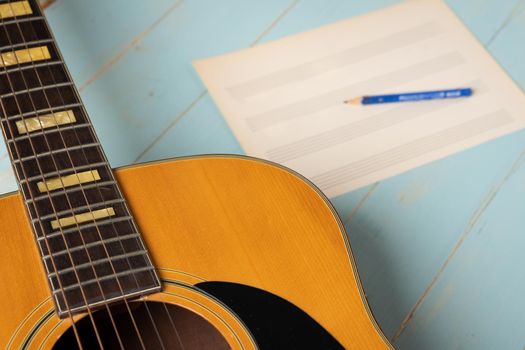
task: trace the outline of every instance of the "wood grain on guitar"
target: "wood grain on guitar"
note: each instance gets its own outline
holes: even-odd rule
[[[0,347],[7,349],[324,349],[386,349],[390,347],[373,319],[363,294],[344,229],[327,199],[306,180],[284,168],[255,159],[228,156],[196,157],[142,165],[113,172],[109,164],[66,66],[36,0],[29,0],[30,12],[0,7],[0,42],[2,63],[0,68],[0,122],[20,189],[19,193],[0,198],[0,277],[5,288],[0,288]]]

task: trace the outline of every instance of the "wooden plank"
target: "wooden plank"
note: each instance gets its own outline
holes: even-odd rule
[[[363,278],[363,282],[375,314],[384,330],[392,337],[420,299],[426,297],[426,291],[464,233],[468,231],[472,221],[478,220],[476,214],[482,209],[492,193],[491,189],[505,177],[515,160],[520,148],[519,144],[525,142],[525,133],[521,132],[480,146],[382,182],[347,225],[351,240]]]
[[[46,15],[70,70],[78,87],[88,80],[104,65],[122,50],[129,46],[132,41],[151,26],[168,11],[177,7],[178,0],[160,0],[152,1],[130,0],[114,0],[110,1],[94,0],[90,1],[74,0],[59,0],[46,9]]]
[[[275,19],[289,7],[292,1],[285,2],[278,0],[252,3],[240,0],[234,0],[223,3],[209,3],[209,7],[204,12],[202,2],[185,2],[154,31],[145,38],[138,47],[124,57],[102,76],[86,88],[83,94],[89,111],[112,164],[116,166],[132,163],[155,138],[197,97],[202,93],[202,86],[191,65],[193,59],[221,53],[248,46],[273,23]],[[231,16],[233,12],[246,15]],[[112,131],[121,130],[117,135]],[[257,16],[249,17],[254,12]]]
[[[474,0],[445,0],[448,4],[455,12],[458,16],[473,33],[483,44],[487,44],[504,24],[508,17],[512,12],[523,1],[519,0],[498,1],[492,0],[486,0],[482,2]]]
[[[64,0],[52,1],[42,0],[40,4],[46,7],[46,14],[68,66],[77,85],[84,83],[117,54],[157,20],[168,10],[177,4],[177,0],[158,0],[154,2],[146,2],[138,0],[116,0],[108,1],[96,0],[90,1],[74,0],[62,1]],[[9,161],[5,159],[7,152],[3,139],[0,143],[0,176],[0,193],[10,192],[17,189],[16,184]],[[110,101],[102,99],[95,104],[106,103]]]
[[[222,117],[215,107],[209,106],[209,99],[204,99],[196,104],[186,115],[179,114],[175,116],[175,123],[168,124],[158,144],[148,145],[146,152],[140,152],[136,161],[143,161],[163,158],[175,155],[183,155],[200,153],[219,153],[227,151],[243,152],[224,122]],[[368,12],[396,2],[396,0],[352,1],[301,1],[274,26],[261,37],[259,42],[264,42],[305,30],[314,28],[338,20]],[[200,55],[192,58],[202,58],[233,50],[233,49],[216,50],[216,52],[207,54],[204,52]],[[215,130],[201,127],[210,123],[221,127]],[[180,102],[187,106],[191,106],[197,98],[191,101],[184,100]],[[200,81],[196,82],[202,94],[205,90]],[[183,121],[187,124],[181,127],[176,126],[174,130],[172,126]],[[183,130],[187,128],[198,131],[190,134]],[[210,144],[209,140],[213,132],[215,143]],[[224,135],[222,143],[218,142],[218,135]],[[203,109],[207,112],[204,116],[197,110]],[[199,79],[192,70],[192,79]],[[251,17],[250,13],[246,12],[244,17]],[[178,144],[181,148],[179,152]],[[181,142],[183,138],[185,143]]]
[[[525,89],[525,45],[521,44],[525,42],[525,1],[521,0],[511,13],[509,19],[504,26],[499,28],[498,32],[490,44],[489,49],[496,59],[512,76],[515,81],[519,84],[522,89]]]
[[[521,330],[512,327],[523,324],[523,319],[511,310],[511,301],[516,310],[525,307],[515,295],[501,309],[496,309],[503,292],[487,299],[489,306],[479,306],[483,298],[499,284],[504,284],[506,293],[513,288],[523,294],[523,286],[516,281],[508,262],[518,259],[513,250],[506,259],[505,250],[497,249],[501,262],[494,268],[498,275],[488,274],[485,283],[486,295],[472,288],[483,270],[492,268],[490,247],[484,247],[475,232],[485,221],[494,229],[506,226],[503,209],[493,212],[496,201],[486,201],[508,173],[523,148],[525,133],[520,132],[366,188],[335,198],[334,203],[347,225],[366,291],[375,314],[387,335],[392,336],[415,304],[424,296],[424,300],[398,341],[399,348],[477,348],[479,338],[494,346],[505,336],[510,340],[501,344],[510,346],[518,343]],[[139,36],[159,19],[176,2],[163,0],[152,2],[58,0],[48,11],[51,23],[77,83],[83,84],[120,53],[126,52],[82,93],[113,165],[129,164],[160,136],[159,140],[140,160],[146,160],[199,153],[243,152],[208,95],[197,100],[204,90],[190,64],[190,60],[245,47],[263,33],[265,41],[312,28],[388,5],[393,1],[302,0],[266,33],[267,28],[290,6],[291,2],[274,1],[261,3],[234,1],[220,3],[185,2],[144,37]],[[490,43],[489,49],[520,85],[525,87],[525,55],[523,46],[524,18],[518,10],[510,22],[505,21],[525,2],[487,0],[483,2],[454,0],[448,2],[483,43]],[[16,189],[8,161],[0,159],[0,191]],[[499,315],[498,336],[490,343],[488,325],[482,321],[492,314]],[[504,184],[500,193],[512,192],[520,196],[519,185],[512,181]],[[518,250],[524,239],[516,234],[509,236]],[[450,255],[462,236],[466,238],[456,255]],[[459,306],[470,299],[476,301],[465,308]],[[442,274],[436,275],[446,261],[450,261]],[[124,130],[121,136],[115,137],[112,130]],[[129,4],[123,13],[117,10],[124,3]],[[519,228],[524,226],[520,220],[511,219]],[[142,62],[150,62],[153,68],[145,69]],[[464,258],[464,253],[473,251],[474,257]],[[231,20],[232,11],[238,14],[236,22]],[[465,282],[459,277],[466,268]],[[522,206],[509,194],[506,198]],[[490,242],[495,244],[499,236],[495,235]],[[426,294],[425,289],[432,284],[433,288]],[[140,43],[132,43],[138,36]]]
[[[501,141],[506,143],[499,150],[488,157],[489,162],[486,168],[492,165],[493,159],[510,154],[516,156],[514,164],[499,181],[491,183],[486,196],[473,215],[471,224],[462,232],[463,243],[448,259],[448,264],[424,300],[420,308],[397,341],[399,348],[427,348],[429,344],[433,344],[431,348],[459,348],[463,349],[498,348],[522,348],[525,343],[522,329],[525,319],[522,311],[525,306],[522,296],[525,292],[525,281],[515,273],[517,266],[523,265],[522,245],[525,240],[523,233],[524,222],[523,207],[525,169],[524,165],[525,147],[525,132],[521,131]],[[521,1],[509,15],[510,19],[499,32],[489,48],[523,88],[525,50],[515,45],[522,40],[525,23],[525,1]]]
[[[129,164],[144,150],[147,144],[161,133],[163,126],[183,108],[185,102],[193,99],[201,86],[191,67],[190,59],[246,46],[252,42],[271,25],[293,2],[272,1],[253,4],[238,0],[224,5],[216,3],[217,9],[211,8],[202,11],[205,4],[192,2],[181,7],[180,13],[165,23],[157,23],[153,33],[150,27],[178,2],[163,0],[153,4],[140,1],[119,1],[109,2],[98,0],[90,2],[74,0],[56,2],[46,13],[77,85],[85,83],[110,61],[118,68],[110,72],[86,92],[82,94],[110,158],[114,166]],[[237,21],[230,21],[231,13],[238,11],[247,15]],[[112,61],[124,48],[134,46],[117,60]],[[15,190],[14,181],[5,186],[4,191]],[[141,48],[142,39],[150,47],[146,53]],[[122,138],[115,137],[114,128],[122,131]],[[5,147],[0,141],[0,154],[6,155]],[[150,65],[145,67],[144,55],[148,57]],[[146,37],[140,37],[144,31],[148,31]],[[10,169],[9,163],[2,169]],[[129,143],[133,139],[139,143]]]
[[[523,208],[525,208],[525,152],[498,192],[472,228],[463,245],[449,265],[421,308],[396,344],[401,349],[523,349],[525,342],[525,334],[522,329],[525,322],[524,308],[525,278],[521,270],[525,263],[525,257],[523,253],[525,218]]]
[[[142,161],[148,161],[176,156],[184,156],[198,154],[245,154],[225,121],[220,114],[210,96],[206,94],[190,111],[188,114],[183,116],[159,141],[156,145],[139,160]]]

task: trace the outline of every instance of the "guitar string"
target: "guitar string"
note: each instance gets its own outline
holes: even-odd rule
[[[79,283],[79,288],[86,306],[97,340],[102,350],[104,347],[101,341],[100,335],[90,309],[88,300],[82,286],[76,265],[69,249],[65,235],[61,226],[59,229],[70,261],[76,278]],[[42,168],[38,159],[36,150],[32,140],[32,135],[28,133],[28,140],[35,156],[35,160],[42,175],[42,180],[44,181]],[[38,111],[29,90],[29,87],[22,71],[20,70],[21,75],[25,88],[34,111]],[[20,113],[22,112],[13,84],[7,71],[7,67],[4,63],[5,69],[5,73],[8,80]],[[67,297],[62,284],[60,273],[56,267],[55,262],[55,274],[65,302],[67,302]],[[49,143],[44,133],[41,133],[50,151],[50,157],[55,167],[58,171],[58,167]],[[52,253],[51,246],[47,240],[44,228],[42,226],[42,230],[51,260],[54,258]],[[9,46],[13,46],[10,34],[6,26],[3,26]],[[32,195],[31,185],[28,182],[28,190],[31,195],[33,207],[38,214],[37,205]],[[53,211],[57,220],[58,220],[57,210],[48,192],[48,198]],[[25,39],[20,26],[18,22],[16,22],[21,38],[25,43]],[[21,67],[18,57],[14,54],[15,60],[19,70]],[[13,138],[15,134],[12,131],[10,122],[8,121],[9,128]],[[71,209],[71,213],[74,214],[74,210],[69,200],[67,201]],[[41,124],[40,116],[38,112],[36,115],[39,122]],[[97,279],[97,283],[102,293],[102,288],[100,283]],[[71,314],[70,307],[66,303],[69,315]],[[82,348],[81,342],[77,339],[79,347]],[[22,169],[25,168],[21,160],[20,165]],[[24,44],[26,50],[29,50],[27,43]],[[13,140],[14,147],[17,148],[16,141]],[[11,10],[14,13],[11,2],[10,4]],[[96,277],[96,272],[93,266],[93,271]],[[24,123],[27,130],[27,125],[24,119]],[[49,106],[51,105],[45,96]],[[34,63],[31,59],[35,72]],[[41,220],[37,219],[42,225]],[[120,336],[118,341],[121,343]],[[87,258],[90,258],[89,253]],[[76,224],[78,229],[78,222]],[[74,320],[70,320],[72,321],[74,325]],[[4,22],[2,18],[2,24]]]
[[[65,301],[68,316],[74,331],[74,333],[81,350],[83,349],[80,342],[78,330],[76,328],[73,316],[70,310],[69,303],[63,295],[64,303]],[[51,264],[55,273],[57,272],[56,264],[54,258],[50,257]],[[7,116],[7,111],[2,100],[0,102],[3,114]],[[7,147],[12,160],[15,159],[12,151],[10,147]],[[28,178],[27,174],[23,166],[20,166],[24,177]],[[45,244],[48,251],[50,251],[50,246],[48,240],[44,239]],[[7,134],[2,127],[2,132],[6,140],[10,139]],[[22,180],[19,175],[18,171],[14,171],[19,183]],[[38,223],[42,231],[44,231],[43,223],[38,219]],[[14,148],[15,148],[16,155],[20,158],[20,153],[15,144]],[[63,289],[62,285],[61,280],[57,278],[58,283],[60,289]],[[29,195],[32,201],[34,198],[32,194],[30,189],[28,189]],[[21,193],[25,192],[22,187],[22,185],[19,185]],[[13,135],[12,129],[9,125],[9,132]],[[38,237],[36,233],[36,226],[35,229],[35,237]],[[40,248],[41,253],[44,254],[42,248]],[[10,122],[6,120],[7,125]],[[45,262],[44,265],[45,268]]]
[[[80,285],[80,291],[83,299],[86,304],[88,310],[88,314],[92,322],[97,340],[103,349],[99,333],[94,321],[85,292]],[[81,281],[72,256],[70,250],[69,252],[67,241],[63,232],[62,227],[58,227],[66,248],[68,256],[72,266],[75,276],[79,282]],[[39,170],[42,175],[42,181],[45,182],[43,175],[43,171],[34,145],[31,136],[28,131],[28,140],[35,157],[35,161]],[[14,86],[8,73],[6,72],[6,76],[9,82],[14,99],[16,102],[20,113],[22,113],[22,109],[16,95]],[[29,91],[29,88],[22,71],[20,70],[21,76],[27,91],[33,110],[38,111]],[[67,297],[61,282],[60,272],[55,268],[56,279],[60,284],[64,301],[67,301]],[[28,181],[27,187],[32,199],[32,205],[38,216],[38,207],[32,195],[32,191],[31,186]],[[50,257],[50,260],[54,258],[52,254],[51,246],[46,238],[46,231],[42,226],[42,232],[44,236]],[[49,201],[56,219],[58,219],[57,211],[48,191],[47,193]],[[6,26],[3,26],[9,46],[12,46],[11,36]],[[14,56],[18,69],[22,68],[16,54]],[[50,151],[51,158],[56,169],[58,170],[57,164],[51,152]],[[15,134],[12,132],[11,125],[9,121],[8,122],[13,139]],[[37,118],[40,124],[42,122],[38,113],[37,113]],[[24,170],[24,165],[22,161],[20,161],[20,167]],[[16,149],[17,147],[17,143],[13,140],[13,144]],[[27,129],[27,124],[24,119],[24,124]],[[11,11],[14,12],[12,6],[10,3]],[[49,144],[46,138],[46,142],[50,150]],[[73,214],[73,210],[69,201],[70,206]],[[40,219],[36,219],[42,224]],[[25,45],[27,50],[29,46]],[[7,65],[5,70],[7,72]],[[67,306],[69,312],[69,306]],[[81,343],[79,345],[81,348]]]
[[[38,76],[40,83],[42,86],[43,88],[43,85],[39,76],[38,75],[38,73],[35,68],[33,67],[35,70],[35,74]],[[168,311],[167,313],[169,318],[170,318],[170,322],[172,323],[172,326],[174,326],[171,317],[171,315]],[[179,340],[180,342],[180,338],[179,336],[176,328],[174,327],[175,332],[177,333],[177,337]],[[163,302],[163,306],[166,308],[166,312],[167,310],[167,308],[165,304]],[[21,33],[19,33],[23,36],[21,29],[20,27],[19,29]],[[31,144],[31,138],[29,135],[29,140]],[[27,87],[27,82],[23,81],[26,85]],[[155,328],[155,324],[153,320],[152,321]],[[159,339],[161,343],[162,345],[162,340],[160,339]],[[57,90],[60,94],[60,90],[57,89]],[[64,99],[62,98],[64,97],[60,96],[62,100]],[[34,66],[34,62],[32,62],[33,66]],[[34,105],[34,103],[32,100],[32,104]],[[33,29],[34,31],[34,27],[32,25]],[[47,99],[47,94],[46,96],[46,101]],[[50,106],[49,100],[48,103]],[[180,345],[183,347],[183,344]],[[46,141],[47,143],[47,139],[46,137]],[[129,264],[129,260],[128,258],[128,262]],[[117,331],[117,335],[118,337],[118,333]],[[121,242],[120,242],[121,244],[123,243]],[[45,139],[45,134],[44,137]],[[16,143],[15,146],[16,148]],[[135,279],[136,281],[136,276]],[[147,302],[146,305],[147,307]],[[148,312],[149,314],[149,309]],[[150,316],[151,318],[151,313]],[[58,276],[58,274],[56,275]],[[56,278],[58,279],[58,277]],[[27,48],[27,45],[26,46]],[[45,95],[45,92],[44,93]],[[53,115],[54,117],[54,114]],[[56,122],[56,119],[55,120]],[[78,135],[77,136],[78,138]],[[85,153],[84,154],[85,156]],[[67,245],[67,242],[66,243]]]
[[[142,302],[146,309],[149,318],[153,326],[161,347],[164,348],[163,342],[154,319],[152,315],[147,302]],[[101,232],[96,224],[98,234],[103,247],[108,258],[110,258],[110,255],[106,245],[103,240]],[[63,105],[66,105],[60,89],[56,88],[57,92]],[[141,286],[135,274],[132,275],[138,290]],[[54,84],[56,84],[56,80],[49,66],[48,65],[48,70]],[[134,269],[133,268],[130,260],[128,256],[125,259],[130,270]],[[74,133],[77,140],[81,145],[81,140],[75,128]],[[102,199],[103,195],[99,186],[97,184],[95,187]],[[121,240],[118,241],[123,252],[127,252]],[[111,223],[114,233],[118,235],[118,233],[114,222]],[[83,148],[81,148],[85,160],[89,164],[87,156]],[[131,309],[126,305],[131,318],[134,318]],[[88,111],[84,111],[84,117],[89,121]],[[105,158],[101,153],[101,149],[97,146],[97,151],[103,159]],[[164,306],[169,318],[171,319],[171,315],[168,311],[166,305],[162,303]],[[36,36],[36,30],[31,22],[31,29]],[[92,130],[91,123],[89,127],[92,132],[92,136],[96,137],[96,133]],[[130,224],[130,228],[135,232],[139,231]],[[152,276],[152,280],[155,280],[154,275],[150,270],[150,275]],[[135,327],[137,332],[140,337],[139,327]],[[139,245],[144,248],[142,242],[138,241]],[[174,330],[178,336],[178,332],[175,327]],[[56,53],[60,58],[60,51]],[[36,72],[38,79],[40,80],[38,72]],[[80,95],[76,98],[80,101]],[[127,304],[126,298],[123,302]],[[122,287],[121,289],[124,296],[124,293]],[[52,34],[49,30],[49,34],[52,35]],[[67,70],[64,64],[64,69]],[[112,265],[115,274],[116,272]],[[56,130],[59,130],[58,126]],[[127,206],[125,210],[128,210]],[[147,259],[145,263],[148,263]],[[43,85],[42,82],[39,84]],[[91,166],[89,169],[92,170]],[[172,324],[174,323],[170,320]],[[57,52],[58,48],[56,48]],[[109,169],[110,173],[111,169]]]
[[[82,343],[81,345],[79,334],[69,307],[69,303],[63,292],[62,296],[67,310],[68,317],[71,323],[77,343],[78,343],[81,350],[83,350]],[[0,100],[0,104],[3,112],[6,119],[4,120],[10,133],[13,137],[15,134],[8,119],[9,115],[8,111],[5,106],[3,100]],[[3,72],[7,79],[11,91],[14,91],[13,85],[7,71],[7,66],[2,58],[1,65],[4,67]],[[21,192],[25,192],[21,184],[21,180],[19,172],[13,162],[14,172],[17,177]],[[20,163],[20,169],[23,176],[27,179],[29,177],[22,163]],[[20,151],[15,143],[13,143],[14,148],[14,152],[16,152],[17,158],[21,160]],[[12,160],[15,159],[12,148],[7,143],[7,148]],[[14,98],[17,109],[20,114],[22,110],[15,94]],[[54,271],[57,272],[56,261],[51,257],[50,261]],[[6,129],[2,127],[2,132],[6,140],[9,140]],[[42,232],[45,232],[43,224],[40,220],[37,220],[39,226]],[[28,185],[28,194],[34,203],[34,197]],[[47,237],[44,240],[48,251],[51,251]],[[61,280],[57,278],[60,289],[63,289]],[[0,24],[5,29],[4,20],[1,17]],[[33,223],[36,238],[38,237],[35,223]],[[39,170],[41,165],[37,163]],[[39,250],[43,253],[41,246]],[[17,65],[19,60],[16,57]],[[38,214],[38,211],[35,207],[35,210]],[[30,218],[29,209],[27,209]],[[92,320],[92,317],[89,313],[89,316]],[[39,172],[43,175],[42,171]],[[41,180],[44,180],[43,176]]]
[[[120,336],[108,305],[105,306],[107,310],[118,341],[122,349],[123,348],[123,344],[120,338]],[[113,266],[111,258],[106,249],[105,248],[105,252],[114,275],[116,275],[116,271]],[[100,241],[104,241],[98,225],[95,221],[95,227],[99,237]],[[80,183],[80,188],[86,203],[90,204],[89,203],[83,187]],[[38,71],[35,68],[35,73],[39,82],[42,88],[44,87]],[[60,91],[60,89],[56,88],[58,94],[59,94],[62,105],[66,105],[64,99]],[[51,70],[48,66],[50,76],[53,80],[53,84],[57,84],[53,74]],[[116,278],[117,283],[121,292],[121,295],[124,296],[125,294],[119,282],[118,278]],[[57,123],[54,124],[57,124],[56,129],[63,141],[65,146],[65,142]],[[79,231],[79,236],[81,237],[82,243],[85,247],[85,241],[80,230]],[[90,164],[89,163],[88,159],[83,149],[82,149],[86,163]],[[31,22],[31,27],[34,35],[36,36],[36,30]],[[72,159],[70,160],[73,166],[73,170],[75,175],[77,175]],[[136,321],[132,318],[132,322],[136,328]],[[85,249],[87,255],[90,257],[89,250]],[[80,140],[78,136],[75,131],[76,137],[80,144]],[[104,198],[102,194],[99,189],[100,198]],[[102,297],[105,298],[103,290],[101,290]],[[51,109],[53,116],[55,116],[52,107]],[[141,338],[140,332],[136,334]],[[90,166],[89,169],[91,171],[94,169]],[[47,95],[44,90],[44,94],[47,99]],[[67,191],[65,191],[65,196],[67,196]],[[126,301],[125,302],[127,307],[129,308]],[[61,109],[58,106],[57,109]],[[143,343],[142,339],[141,341],[142,345]],[[56,116],[55,121],[56,123]]]
[[[179,332],[176,326],[171,314],[168,309],[166,303],[161,303],[168,318],[171,326],[175,334],[180,347],[184,350],[185,348],[183,343]],[[151,315],[147,302],[143,301],[144,305],[153,324],[155,323]],[[103,159],[106,159],[106,163],[109,164],[106,157],[101,148],[97,148],[97,151]],[[139,232],[138,228],[135,226],[134,222],[129,222],[131,229],[135,232]],[[83,105],[81,107],[84,113],[84,116],[89,120],[88,114]],[[82,99],[75,88],[74,91],[78,101]],[[71,81],[73,80],[69,73],[67,68],[64,64],[64,68]],[[153,280],[156,278],[155,273],[149,270],[149,272]],[[137,279],[134,274],[133,276],[138,288],[139,286]],[[56,43],[56,41],[51,31],[48,32]],[[117,190],[122,198],[123,196],[120,190],[117,185]],[[51,68],[48,66],[49,71],[54,81],[54,77],[51,72]],[[61,58],[61,54],[58,49],[57,55]],[[121,241],[119,240],[122,249],[124,250],[124,248]],[[112,221],[112,223],[114,230],[117,229]],[[92,129],[92,124],[90,123],[88,128]],[[93,130],[93,136],[97,138],[96,134]],[[35,31],[34,26],[31,24],[34,33]],[[126,259],[129,266],[130,264],[129,259]],[[57,91],[62,99],[59,89]],[[47,19],[44,19],[48,27]],[[78,139],[78,136],[75,131],[75,133]],[[138,242],[142,245],[144,243]]]
[[[175,325],[171,315],[165,303],[161,303],[168,317],[173,330],[182,349],[184,350],[184,346],[179,333]],[[162,339],[158,331],[153,317],[150,310],[147,302],[142,302],[145,307],[151,322],[154,327],[160,343],[163,348],[164,348]],[[49,66],[47,66],[49,74],[53,81],[53,84],[56,84],[56,80]],[[109,253],[102,239],[100,230],[97,230],[107,255],[109,258]],[[56,88],[58,94],[62,102],[62,105],[66,105],[64,99],[60,91],[60,89]],[[138,289],[140,289],[140,285],[135,274],[132,274],[133,278]],[[33,23],[30,22],[32,31],[35,36],[37,35]],[[104,159],[106,156],[102,154],[101,148],[96,147],[99,154]],[[132,269],[132,265],[128,257],[125,258],[130,269]],[[120,247],[124,252],[126,251],[121,240],[119,240]],[[114,222],[111,222],[114,232],[118,235]],[[81,143],[75,128],[74,133],[80,145]],[[134,232],[138,232],[138,231],[130,222],[130,227]],[[96,138],[96,134],[92,129],[91,123],[89,127],[94,137]],[[84,111],[84,115],[87,120],[90,120],[86,110]],[[85,160],[89,163],[86,155],[83,149],[82,150]],[[96,187],[101,197],[103,196],[98,185]],[[40,79],[39,73],[35,71],[41,85],[43,85]],[[153,281],[155,278],[154,273],[149,271]],[[69,73],[66,66],[62,67],[66,70],[66,75]],[[60,58],[61,55],[57,47],[57,54]],[[48,29],[49,34],[54,39],[50,30]],[[77,93],[77,98],[80,102],[80,97]],[[139,240],[140,245],[144,247],[142,243]],[[130,310],[129,310],[131,317],[133,317]],[[45,20],[48,28],[50,27]],[[70,79],[72,81],[71,76]]]
[[[158,331],[147,302],[142,301],[145,307],[151,322],[154,327],[159,340],[161,346],[164,348],[162,339]],[[140,284],[138,281],[136,276],[132,274],[134,280],[137,287],[140,289]],[[169,313],[165,304],[161,303],[163,305],[172,324],[173,325],[171,318],[171,314]],[[128,257],[125,258],[130,269],[132,269],[132,265]],[[64,104],[63,96],[61,94],[59,89],[57,87],[57,91],[61,99],[63,104]],[[97,151],[104,160],[105,156],[102,153],[100,148],[97,148]],[[126,251],[121,240],[118,240],[119,244],[124,252]],[[132,224],[128,222],[130,224],[130,228],[135,232],[139,232]],[[56,84],[54,77],[51,72],[51,70],[48,66],[48,68],[50,75]],[[152,277],[152,280],[155,280],[155,275],[150,270],[149,272]],[[114,222],[111,223],[115,233],[117,232]],[[102,194],[99,186],[95,186],[101,196]],[[75,134],[80,144],[79,137],[75,129]],[[84,116],[88,119],[87,111],[84,111]],[[174,330],[177,334],[178,339],[179,338],[177,329],[175,327]],[[87,157],[84,151],[83,154],[87,162]],[[31,25],[34,33],[35,31],[34,27],[35,26]],[[143,244],[139,240],[140,245],[144,248]],[[77,95],[77,99],[80,100],[80,96]],[[94,130],[93,132],[93,136],[96,137]],[[92,130],[91,124],[89,127]],[[65,70],[68,68],[64,66]],[[58,53],[59,57],[60,55],[59,51]],[[125,210],[128,210],[127,206]],[[106,245],[103,243],[104,247]],[[107,255],[109,255],[106,250]]]
[[[76,330],[75,323],[72,315],[69,308],[67,307],[68,313],[68,317],[70,320],[75,332],[75,336],[78,337],[78,333]],[[7,110],[5,107],[3,100],[0,102],[3,113],[7,116],[8,114]],[[57,271],[56,264],[54,259],[50,259],[52,267],[55,272]],[[23,166],[19,166],[22,171],[22,175],[26,178],[28,178],[27,174]],[[11,159],[15,159],[12,149],[9,147],[7,147],[9,153],[11,157]],[[18,158],[20,159],[20,152],[16,145],[14,145],[15,151]],[[14,135],[12,128],[9,125],[9,121],[5,120],[6,124],[8,124],[9,132],[12,135]],[[2,127],[2,132],[6,140],[10,139],[9,138],[5,130]],[[15,173],[19,182],[22,180],[18,171],[15,171]],[[46,247],[49,252],[50,250],[49,242],[45,238]],[[40,221],[38,221],[41,230],[44,231],[43,223]],[[56,279],[61,289],[62,289],[61,280]],[[28,189],[29,196],[33,200],[33,196],[30,190]],[[64,302],[68,305],[68,302],[66,298],[64,298]],[[20,189],[23,194],[25,192],[21,186]],[[4,68],[4,73],[6,71]],[[36,213],[38,211],[35,209]],[[40,248],[41,252],[43,250]],[[36,230],[35,233],[36,236]]]
[[[107,310],[111,320],[111,322],[115,331],[116,336],[121,348],[123,348],[123,344],[116,326],[109,306],[105,302],[105,306]],[[97,282],[103,299],[106,300],[102,287],[98,279],[98,275],[96,271],[93,266],[91,266],[96,277]],[[33,63],[33,67],[40,83],[41,87],[44,88],[43,84],[37,71],[34,66],[34,61]],[[92,260],[89,252],[86,248],[86,254],[91,264]],[[67,152],[74,170],[76,175],[76,171],[74,168],[74,164],[72,159],[68,152]],[[26,40],[19,25],[20,35],[24,41]],[[51,106],[49,99],[48,101],[47,95],[43,89],[42,89],[46,97],[46,100],[50,108]],[[49,144],[46,137],[44,132],[42,134],[49,147]],[[67,250],[69,250],[67,241],[66,241],[64,236],[65,245]],[[95,330],[97,329],[96,324],[92,324],[98,337],[98,332]],[[84,246],[85,246],[85,242],[81,234],[80,235],[81,239]],[[120,288],[122,295],[125,295],[120,285],[120,283],[118,283]],[[60,132],[60,134],[65,147],[67,146]],[[89,302],[86,301],[86,306],[89,311]],[[66,198],[69,204],[69,199],[67,196],[67,192],[65,192]],[[113,274],[117,274],[115,270],[112,265],[113,273]],[[80,289],[82,289],[81,281],[79,280]],[[86,201],[88,203],[87,198],[83,192]],[[72,265],[75,270],[74,263],[72,260]],[[57,272],[57,280],[60,276]],[[54,117],[54,112],[51,107],[52,113]],[[139,338],[141,338],[140,332],[138,334]],[[99,344],[102,348],[103,348],[103,344]],[[112,264],[111,260],[109,260],[111,266]],[[143,345],[142,338],[140,340]],[[89,209],[91,213],[91,208],[89,208]],[[136,322],[133,320],[134,324]],[[118,279],[117,277],[117,283],[118,281]],[[78,229],[78,222],[77,227]],[[56,122],[56,116],[55,119]],[[51,156],[53,159],[52,155]]]

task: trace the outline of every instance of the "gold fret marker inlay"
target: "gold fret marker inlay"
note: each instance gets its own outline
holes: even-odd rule
[[[94,221],[98,219],[109,217],[115,215],[115,210],[112,207],[93,211],[84,213],[69,217],[63,218],[57,220],[51,221],[51,225],[53,229],[57,229],[62,228],[73,225],[83,223],[89,221]]]
[[[0,4],[0,19],[5,19],[17,16],[20,16],[32,14],[33,12],[30,5],[28,1],[19,1],[6,4]]]
[[[73,111],[71,110],[57,112],[39,116],[22,120],[16,122],[16,126],[20,134],[22,134],[39,130],[49,128],[60,125],[70,124],[76,122],[76,119]]]
[[[5,67],[26,63],[50,59],[51,57],[49,50],[46,46],[36,47],[27,49],[23,49],[12,52],[8,52],[1,54],[0,66]]]
[[[85,183],[94,182],[100,180],[101,178],[97,169],[92,171],[87,171],[62,177],[54,178],[44,182],[38,182],[37,186],[40,192],[43,193],[48,191],[52,191],[61,188],[63,188]]]

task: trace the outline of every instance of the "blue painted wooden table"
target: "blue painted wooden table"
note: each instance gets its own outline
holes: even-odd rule
[[[525,343],[525,253],[525,131],[521,131],[387,180],[335,198],[334,203],[346,225],[368,299],[380,325],[398,349],[524,349]],[[43,0],[50,22],[111,162],[115,166],[170,157],[203,153],[243,153],[192,67],[191,60],[243,48],[377,9],[396,2],[392,0],[226,0],[222,1],[202,0]],[[525,0],[448,0],[449,4],[469,28],[521,87],[525,89]],[[7,192],[17,189],[3,144],[0,159],[0,191]]]

